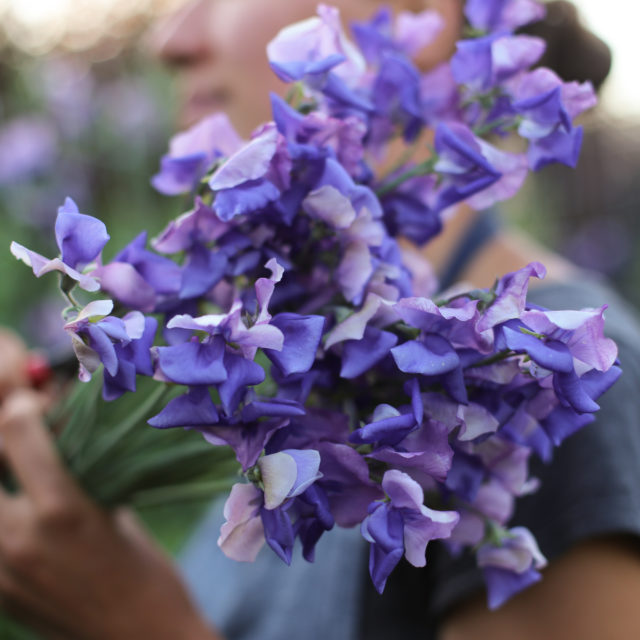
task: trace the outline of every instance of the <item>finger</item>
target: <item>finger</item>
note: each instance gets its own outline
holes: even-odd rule
[[[46,427],[43,422],[41,412],[42,408],[40,395],[32,391],[20,390],[10,395],[5,402],[0,413],[0,435],[6,457],[22,488],[36,504],[50,505],[62,501],[73,501],[81,498],[80,491],[63,466]]]

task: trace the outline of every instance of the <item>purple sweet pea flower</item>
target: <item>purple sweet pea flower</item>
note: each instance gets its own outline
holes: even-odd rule
[[[358,45],[369,63],[376,63],[387,53],[401,52],[410,57],[414,56],[427,46],[433,42],[444,26],[444,20],[438,12],[433,10],[428,10],[418,13],[404,11],[399,13],[394,23],[389,7],[383,7],[367,22],[356,22],[350,26]]]
[[[293,406],[275,402],[270,405],[263,403],[258,407],[253,406],[253,416],[244,423],[240,423],[235,420],[230,420],[225,425],[221,420],[218,425],[197,427],[206,441],[215,446],[228,446],[235,452],[237,460],[245,472],[250,468],[254,466],[270,440],[278,431],[289,425],[289,418],[277,416],[260,420],[256,420],[268,412],[274,414],[278,412],[286,416],[303,414],[304,410],[298,406]]]
[[[616,361],[618,351],[615,342],[604,335],[604,315],[607,305],[597,309],[585,309],[577,311],[547,311],[536,309],[526,310],[521,316],[521,320],[535,332],[551,337],[567,335],[565,332],[571,332],[570,336],[563,341],[571,352],[571,356],[585,365],[581,373],[591,368],[601,371],[607,371]]]
[[[77,205],[71,198],[67,198],[62,206],[58,210],[55,227],[56,242],[61,253],[61,257],[50,260],[14,242],[11,245],[11,251],[14,256],[32,268],[34,273],[37,277],[54,270],[59,271],[77,281],[80,287],[88,291],[97,291],[99,286],[94,277],[82,274],[81,270],[90,263],[98,258],[109,237],[103,222],[91,216],[79,213]]]
[[[357,444],[372,443],[378,443],[382,445],[395,445],[420,426],[420,421],[413,410],[407,407],[402,412],[388,404],[380,404],[374,410],[371,422],[354,431],[349,437],[349,441]]]
[[[530,36],[521,35],[515,36],[498,33],[486,37],[470,40],[462,40],[457,43],[457,51],[451,60],[451,67],[454,77],[459,84],[467,85],[475,91],[486,91],[510,79],[530,67],[538,61],[544,52],[546,45],[542,39]]]
[[[527,153],[529,164],[533,171],[537,171],[550,164],[555,163],[560,163],[573,168],[576,167],[582,143],[583,135],[583,127],[574,127],[571,131],[567,132],[557,128],[553,133],[543,138],[537,139],[530,143]]]
[[[289,449],[260,457],[257,464],[260,471],[264,489],[264,505],[266,510],[271,510],[281,505],[287,499],[301,494],[323,475],[319,473],[320,455],[316,450],[297,450]]]
[[[483,154],[483,149],[478,138],[466,126],[456,123],[446,124],[442,123],[436,128],[435,148],[438,155],[438,159],[435,165],[435,170],[444,177],[435,209],[440,211],[494,185],[502,177],[500,173]]]
[[[420,428],[411,432],[393,447],[386,445],[377,448],[366,457],[384,462],[409,473],[415,480],[427,482],[430,477],[443,483],[452,465],[453,452],[448,440],[449,431],[446,426],[436,420],[426,420]]]
[[[188,130],[173,137],[170,143],[169,153],[162,158],[160,172],[153,177],[152,184],[158,191],[166,195],[176,195],[193,189],[216,159],[232,156],[241,146],[243,142],[233,128],[226,114],[214,114],[205,118]]]
[[[259,210],[280,197],[281,189],[273,182],[280,182],[290,165],[285,151],[279,152],[279,134],[274,123],[269,123],[261,128],[252,140],[237,151],[214,173],[209,181],[209,186],[216,194],[213,207],[220,220],[227,222],[236,216]]]
[[[467,0],[465,7],[465,15],[470,23],[475,29],[488,32],[512,31],[522,26],[544,18],[546,10],[543,4],[534,0]]]
[[[144,329],[141,336],[130,341],[115,345],[116,354],[118,359],[118,371],[114,377],[105,369],[102,396],[107,401],[115,400],[127,391],[135,392],[136,388],[136,375],[153,376],[153,368],[150,350],[153,344],[158,324],[156,319],[152,317],[144,317]],[[140,319],[134,314],[136,321]]]
[[[259,278],[255,283],[256,295],[259,306],[259,312],[255,321],[250,327],[246,326],[242,318],[243,306],[241,301],[236,301],[227,314],[211,314],[195,318],[188,314],[175,315],[167,324],[168,329],[185,329],[193,331],[204,331],[212,337],[220,335],[228,342],[238,345],[246,358],[252,360],[258,348],[281,351],[284,343],[284,333],[274,324],[270,323],[271,318],[268,307],[275,285],[281,279],[283,270],[274,258],[265,265],[272,270],[272,278]],[[195,350],[210,349],[211,345],[206,343],[199,348],[197,343],[191,342],[186,344],[159,348],[161,361],[171,354],[171,361],[180,364],[180,353],[191,354],[190,359],[195,357]],[[191,384],[211,384],[195,382]],[[225,376],[217,382],[227,379]]]
[[[497,203],[512,198],[521,188],[528,174],[529,162],[525,154],[517,154],[501,151],[488,143],[480,140],[479,143],[483,157],[501,174],[500,178],[489,187],[477,193],[466,201],[473,208],[479,210],[490,208]]]
[[[540,580],[541,576],[538,570],[545,567],[547,563],[530,531],[522,527],[515,527],[506,532],[501,545],[490,543],[483,545],[477,552],[478,565],[483,569],[488,593],[488,607],[493,610],[499,607],[511,597],[528,586]]]
[[[265,542],[264,529],[260,515],[260,508],[262,504],[262,492],[252,484],[236,483],[232,488],[224,507],[224,516],[226,520],[221,529],[217,544],[226,556],[237,561],[253,562]]]
[[[494,302],[485,310],[477,324],[478,331],[482,332],[509,320],[517,318],[524,312],[529,279],[533,277],[542,278],[546,275],[546,270],[542,264],[533,262],[522,269],[505,275],[499,281],[495,291],[496,295]]]
[[[546,137],[560,126],[567,133],[571,130],[572,120],[585,111],[595,106],[597,99],[592,85],[587,82],[581,84],[576,82],[564,83],[552,70],[541,68],[525,74],[516,80],[510,88],[513,98],[512,108],[523,117],[517,132],[523,137],[532,140]]]
[[[307,76],[323,75],[332,69],[342,80],[357,81],[365,70],[365,63],[359,51],[346,37],[342,31],[338,9],[321,4],[317,7],[318,16],[297,23],[283,28],[267,46],[267,56],[273,69],[281,80],[288,82],[300,80]]]
[[[113,302],[109,300],[98,300],[88,304],[70,321],[64,327],[71,337],[73,347],[80,364],[79,378],[84,381],[90,380],[92,374],[98,367],[101,362],[110,376],[116,376],[119,371],[121,356],[127,363],[129,360],[124,353],[116,351],[116,345],[128,345],[131,341],[141,339],[147,327],[144,316],[136,311],[126,315],[121,319],[107,315],[113,310]],[[135,365],[132,373],[135,377]]]
[[[377,590],[382,593],[388,577],[403,555],[412,566],[423,567],[426,563],[426,548],[430,540],[448,538],[459,519],[459,514],[452,511],[435,511],[425,506],[422,487],[408,475],[396,469],[385,472],[382,482],[383,489],[389,498],[389,502],[371,504],[367,518],[362,523],[361,530],[363,536],[371,545],[369,564],[370,574]]]
[[[229,231],[230,225],[220,221],[213,210],[209,207],[198,197],[195,202],[195,206],[193,210],[185,213],[169,223],[163,232],[151,242],[153,248],[160,253],[171,254],[189,250],[196,245],[200,245],[215,241]]]

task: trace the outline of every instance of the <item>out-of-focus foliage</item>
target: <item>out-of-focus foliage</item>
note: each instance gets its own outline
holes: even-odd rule
[[[170,84],[164,72],[134,49],[127,49],[120,56],[90,65],[82,54],[33,58],[15,50],[5,49],[0,64],[0,296],[0,324],[16,328],[31,345],[43,348],[55,362],[63,361],[69,353],[70,342],[61,329],[57,296],[51,294],[50,282],[35,280],[25,269],[18,269],[8,245],[14,239],[54,256],[58,249],[52,244],[51,231],[59,207],[67,195],[76,199],[82,211],[103,219],[113,236],[112,251],[118,250],[138,228],[161,230],[176,206],[165,198],[161,198],[149,185],[150,176],[156,171],[159,158],[173,129],[173,104]],[[142,516],[170,550],[176,549],[185,533],[184,526],[177,527],[158,509],[148,508]],[[0,638],[11,640],[34,640],[37,636],[0,615]],[[195,518],[203,506],[189,502],[182,516]]]
[[[171,87],[165,74],[132,48],[116,58],[89,66],[81,55],[31,58],[15,51],[6,52],[0,65],[0,269],[4,276],[0,284],[0,324],[16,327],[32,345],[44,347],[56,360],[69,345],[66,339],[57,345],[59,319],[47,304],[33,302],[47,299],[48,284],[33,280],[24,270],[17,269],[8,247],[12,238],[52,255],[58,251],[51,244],[51,229],[59,206],[67,195],[75,199],[82,211],[103,219],[112,233],[112,252],[130,238],[134,229],[160,230],[169,217],[171,202],[159,197],[148,184],[173,127]]]

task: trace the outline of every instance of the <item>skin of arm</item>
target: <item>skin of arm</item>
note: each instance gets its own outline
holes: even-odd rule
[[[170,560],[156,547],[129,511],[107,513],[91,502],[64,469],[41,418],[42,397],[32,391],[17,390],[6,398],[0,412],[0,433],[3,455],[18,480],[21,490],[15,495],[0,490],[0,603],[2,608],[34,627],[46,629],[46,637],[82,640],[139,640],[144,637],[159,640],[223,640],[200,618]]]
[[[517,595],[496,611],[488,611],[484,596],[469,600],[453,610],[442,625],[439,640],[581,640],[628,640],[640,636],[640,557],[637,540],[620,536],[612,536],[582,542],[553,562],[543,572],[543,580]]]

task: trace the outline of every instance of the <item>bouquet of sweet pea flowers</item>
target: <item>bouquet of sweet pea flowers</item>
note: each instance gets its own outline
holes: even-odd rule
[[[171,397],[148,422],[153,428],[198,430],[210,446],[231,448],[245,478],[232,487],[218,544],[231,559],[252,560],[265,543],[288,564],[297,538],[305,558],[313,561],[316,541],[335,526],[360,528],[370,547],[370,574],[379,592],[403,555],[414,566],[424,566],[428,541],[445,538],[453,547],[473,547],[485,575],[492,608],[539,578],[544,561],[531,534],[521,527],[507,528],[516,498],[536,489],[527,467],[532,451],[546,460],[563,439],[593,419],[598,397],[618,378],[615,343],[603,336],[603,309],[552,312],[526,303],[528,279],[545,277],[538,262],[499,278],[491,289],[437,294],[427,269],[406,264],[398,237],[423,246],[440,231],[445,210],[463,203],[480,210],[515,195],[529,171],[553,162],[575,165],[583,133],[572,120],[596,101],[589,84],[564,83],[548,69],[531,69],[545,48],[538,38],[513,34],[516,28],[542,16],[543,8],[531,0],[468,0],[465,10],[469,37],[459,42],[451,60],[423,74],[410,61],[444,26],[436,12],[393,15],[383,8],[369,22],[352,25],[353,41],[344,36],[336,9],[320,4],[317,16],[282,30],[266,49],[275,74],[293,86],[287,99],[271,96],[273,120],[257,128],[248,142],[240,138],[225,115],[214,114],[173,139],[152,184],[165,195],[192,194],[194,204],[149,243],[143,232],[106,265],[100,255],[109,238],[103,222],[80,212],[69,198],[59,210],[55,230],[61,257],[50,260],[14,243],[11,251],[37,274],[61,271],[61,289],[70,302],[64,318],[85,382],[102,367],[105,400],[136,393],[142,375],[172,389]],[[504,153],[487,140],[507,135],[521,140],[523,153]],[[395,158],[389,148],[404,139],[405,153]],[[391,166],[383,173],[373,172],[374,165]]]

